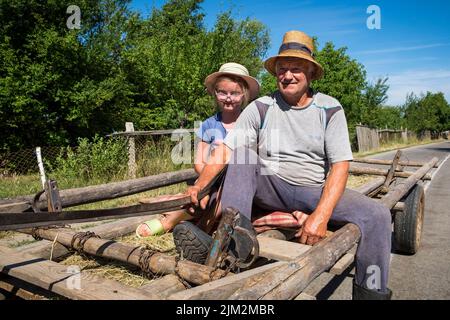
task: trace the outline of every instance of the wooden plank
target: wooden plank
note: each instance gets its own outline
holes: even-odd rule
[[[194,179],[198,176],[194,169],[187,169],[173,172],[169,172],[151,176],[136,179],[132,179],[123,181],[80,188],[61,190],[60,194],[63,208],[122,197],[158,188],[183,182]],[[20,208],[24,209],[23,204],[28,203],[28,209],[31,208],[31,203],[35,195],[29,195],[27,196],[19,197],[12,199],[4,199],[0,200],[0,212],[16,212],[12,209]],[[38,204],[39,209],[43,209],[47,208],[47,201],[45,195],[42,195],[41,199]]]
[[[280,261],[249,270],[217,280],[180,292],[171,295],[166,299],[175,300],[221,300],[226,299],[234,292],[242,286],[248,280],[255,276],[262,274],[268,271],[276,269],[288,263],[286,262]]]
[[[354,254],[350,253],[346,253],[343,257],[339,259],[336,263],[329,271],[329,273],[336,275],[340,275],[341,274],[354,262],[355,256]]]
[[[46,300],[58,298],[64,298],[61,296],[33,285],[16,278],[11,277],[0,273],[0,289],[4,290],[13,296],[15,296],[25,300]]]
[[[296,300],[317,300],[317,297],[322,290],[335,278],[335,275],[325,272],[323,273],[322,273],[309,284],[308,285],[295,299]]]
[[[150,283],[140,287],[141,290],[151,293],[157,293],[162,299],[166,299],[170,295],[187,289],[178,276],[171,274],[162,277],[151,282]]]
[[[84,271],[78,273],[72,274],[66,266],[27,254],[19,253],[7,248],[0,247],[0,271],[3,273],[30,283],[45,289],[75,300],[138,300],[159,299],[158,294],[150,293],[123,285],[121,283],[96,276]]]
[[[270,259],[281,261],[287,261],[298,258],[299,256],[308,251],[313,247],[311,246],[302,244],[288,241],[265,237],[258,234],[259,250],[259,256]]]
[[[294,300],[317,300],[316,297],[303,292],[299,294]]]
[[[319,275],[333,266],[337,260],[355,245],[360,237],[360,233],[359,229],[356,225],[349,223],[331,235],[314,246],[305,254],[298,259],[292,261],[286,262],[287,264],[280,267],[265,274],[251,278],[228,298],[237,300],[244,299],[278,299],[283,300],[292,299],[300,294],[307,285]]]
[[[31,207],[29,202],[23,201],[17,201],[19,202],[6,203],[0,204],[0,212],[23,212],[27,210]]]

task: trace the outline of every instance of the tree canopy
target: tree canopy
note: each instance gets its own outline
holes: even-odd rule
[[[219,13],[213,27],[207,29],[204,24],[204,14],[201,7],[202,0],[169,0],[160,8],[154,8],[147,18],[129,8],[129,0],[80,0],[75,3],[81,10],[81,29],[69,29],[65,23],[71,14],[66,13],[68,4],[60,1],[20,0],[0,0],[0,133],[3,138],[0,144],[0,152],[38,145],[64,145],[76,143],[78,138],[100,135],[123,130],[125,121],[132,121],[138,129],[165,129],[192,126],[194,121],[204,119],[214,113],[214,105],[204,89],[203,81],[208,74],[217,70],[224,62],[237,62],[245,65],[252,76],[259,77],[264,95],[276,89],[275,79],[262,69],[270,43],[267,26],[254,19],[236,20],[231,11]],[[364,66],[348,55],[346,48],[337,48],[329,41],[317,53],[317,59],[325,69],[325,78],[313,83],[313,88],[338,99],[345,109],[351,134],[356,124],[361,123],[373,126],[392,127],[404,125],[414,130],[450,130],[449,105],[442,93],[429,93],[420,97],[410,95],[402,108],[386,106],[388,79],[379,79],[374,83],[367,83]]]
[[[256,76],[262,69],[262,59],[269,45],[268,31],[264,25],[253,19],[238,21],[232,18],[231,11],[219,14],[212,30],[207,30],[203,23],[204,17],[200,7],[202,0],[170,0],[159,9],[154,8],[148,18],[143,18],[139,13],[131,11],[127,0],[87,0],[77,1],[81,14],[81,29],[70,29],[66,26],[67,14],[67,4],[59,1],[17,0],[0,0],[0,115],[2,140],[0,150],[12,150],[40,144],[52,144],[61,145],[74,143],[78,137],[89,137],[123,130],[124,121],[132,121],[139,129],[159,129],[193,125],[193,121],[202,119],[211,114],[214,107],[203,86],[203,80],[210,73],[217,70],[222,63],[233,61],[246,65],[252,75]]]

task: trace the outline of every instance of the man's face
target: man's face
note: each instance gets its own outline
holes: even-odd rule
[[[295,98],[299,97],[304,94],[308,90],[311,80],[313,69],[312,63],[302,59],[298,58],[278,58],[276,64],[276,70],[277,84],[280,91],[285,97],[290,97]]]

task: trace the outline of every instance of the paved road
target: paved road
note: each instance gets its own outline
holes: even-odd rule
[[[450,158],[450,142],[434,144],[403,149],[402,159],[408,159],[412,161],[426,161],[437,156],[441,161],[445,160],[441,166],[431,172],[434,176],[431,182],[426,185],[426,197],[425,214],[421,246],[416,255],[408,256],[392,253],[389,287],[394,291],[393,299],[450,299]],[[354,269],[341,276],[333,278],[325,273],[313,282],[306,292],[317,296],[318,299],[351,299],[351,281],[354,274]],[[387,159],[392,159],[396,151],[393,151],[371,156],[368,158]],[[408,172],[413,170],[409,167]]]

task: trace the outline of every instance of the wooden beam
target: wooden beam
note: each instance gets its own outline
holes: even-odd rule
[[[7,248],[0,247],[0,271],[5,274],[25,281],[42,288],[72,299],[81,300],[138,300],[159,299],[159,295],[123,285],[121,283],[96,276],[84,271],[74,273],[68,270],[69,267],[27,254],[19,253]]]
[[[150,215],[144,216],[127,218],[107,223],[94,227],[82,230],[85,231],[89,230],[104,239],[112,239],[134,232],[138,225],[143,222],[152,219],[161,217],[159,215]],[[35,256],[48,259],[52,256],[54,260],[59,258],[69,253],[68,249],[64,246],[56,242],[53,247],[53,241],[43,240],[40,242],[31,244],[17,249],[19,251],[34,255]],[[77,223],[74,227],[78,225]]]
[[[303,292],[299,294],[294,300],[317,300],[315,296],[305,293],[303,293]]]
[[[154,189],[179,183],[194,179],[198,176],[194,169],[188,169],[173,172],[169,172],[151,176],[111,183],[72,189],[61,190],[60,193],[63,209],[64,208],[121,197],[130,195]],[[14,212],[18,207],[23,211],[31,209],[31,204],[35,195],[29,195],[10,199],[4,199],[0,200],[0,212]],[[44,194],[38,204],[39,209],[45,209],[47,206],[47,201]],[[25,209],[26,203],[29,206]]]
[[[433,159],[428,162],[416,171],[413,174],[400,184],[392,188],[385,196],[381,198],[380,202],[389,208],[393,208],[402,197],[420,180],[425,176],[428,171],[432,169],[434,165],[438,162],[438,158],[434,157]]]
[[[10,295],[18,297],[25,300],[46,300],[53,299],[56,297],[61,297],[61,296],[36,286],[30,284],[19,279],[9,276],[0,273],[0,288],[10,294]]]
[[[393,161],[394,160],[389,160],[371,159],[367,159],[357,158],[353,160],[353,162],[362,163],[372,164],[387,165],[392,165]],[[426,162],[408,161],[399,161],[398,164],[400,166],[416,167],[420,167],[424,165]],[[438,168],[438,164],[434,164],[434,168]]]
[[[372,175],[376,175],[387,176],[389,170],[385,169],[379,169],[367,167],[362,167],[350,166],[349,173],[359,175],[363,174]],[[402,171],[404,172],[395,172],[393,176],[398,177],[407,178],[414,174],[414,172],[406,171]],[[431,180],[431,175],[427,174],[422,177],[425,180]]]
[[[291,261],[277,269],[248,279],[237,291],[232,294],[229,298],[235,300],[248,299],[252,300],[259,299],[278,299],[283,300],[292,299],[300,294],[301,291],[313,280],[319,275],[333,266],[339,258],[354,246],[359,239],[360,235],[359,228],[353,224],[347,224],[327,238],[321,241],[305,254],[298,259]]]
[[[122,132],[118,132],[106,135],[108,137],[121,136],[125,137],[138,136],[156,136],[160,135],[177,134],[190,133],[194,133],[196,129],[190,128],[180,128],[176,129],[156,130],[144,131]]]
[[[249,279],[257,275],[263,274],[269,270],[274,270],[288,263],[280,261],[252,269],[211,282],[183,291],[173,294],[168,297],[169,300],[221,300],[226,299]]]
[[[148,258],[141,262],[142,252],[141,247],[95,237],[91,237],[85,241],[82,250],[84,253],[118,261],[139,267],[144,271],[148,270],[156,274],[163,274],[176,273],[184,279],[194,284],[201,284],[223,277],[226,273],[222,270],[218,270],[186,260],[180,260],[177,264],[176,257],[161,253],[148,250],[142,250],[147,254],[149,254]],[[67,247],[70,247],[79,245],[79,239],[74,238],[77,232],[62,228],[56,228],[54,229],[39,229],[35,230],[36,234],[43,239],[54,240]],[[27,232],[31,233],[32,229]]]
[[[330,274],[339,275],[343,273],[354,261],[356,256],[352,253],[346,253],[345,255],[338,260],[332,268],[328,271]]]
[[[387,193],[389,189],[389,185],[390,185],[394,177],[395,172],[402,153],[401,150],[398,150],[395,155],[393,161],[393,162],[389,170],[388,171],[386,178],[381,189],[382,192]]]
[[[259,250],[259,256],[270,259],[281,261],[288,261],[297,258],[301,255],[310,250],[312,246],[302,244],[288,241],[265,237],[258,234]]]
[[[342,256],[331,268],[328,272],[328,273],[336,275],[340,275],[348,268],[352,265],[355,259],[355,257],[357,249],[357,245],[355,245],[355,246]]]
[[[168,274],[145,285],[140,287],[141,290],[151,293],[156,293],[162,298],[160,299],[165,299],[172,294],[185,290],[187,290],[185,286],[178,276],[172,274]]]

